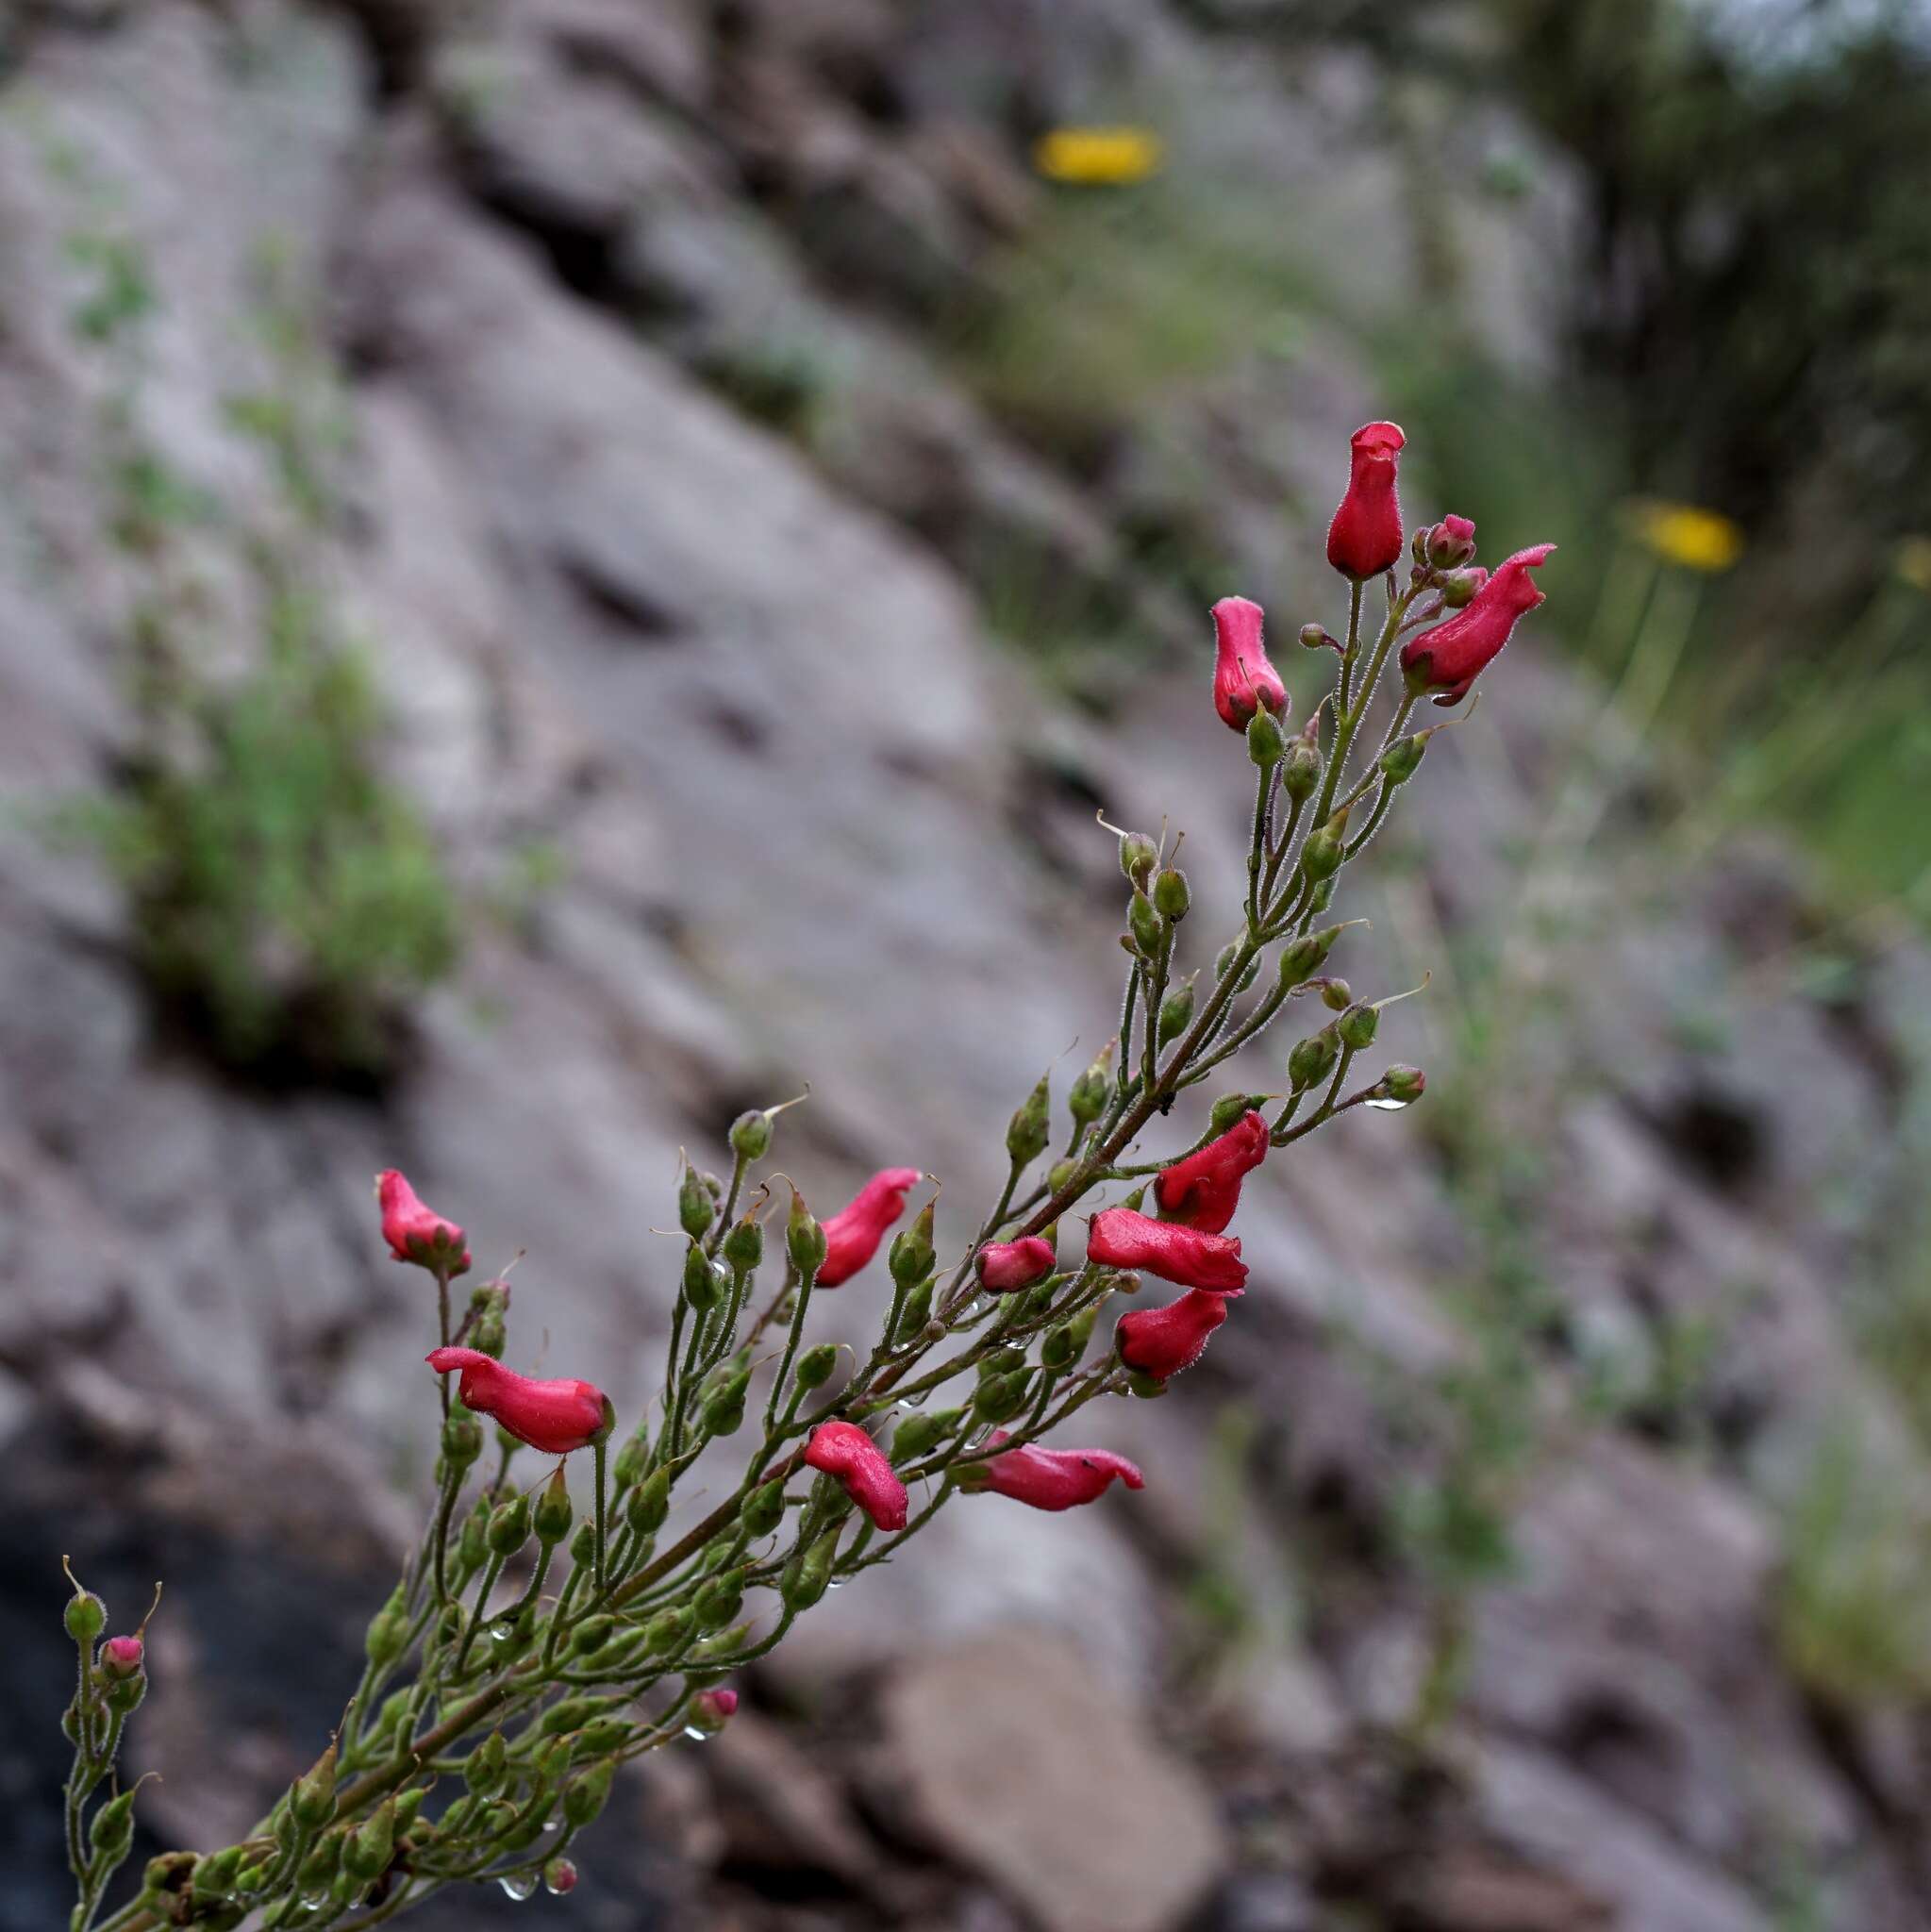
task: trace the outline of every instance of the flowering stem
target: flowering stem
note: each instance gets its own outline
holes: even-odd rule
[[[600,1595],[605,1585],[607,1546],[607,1443],[600,1439],[592,1445],[595,1491],[595,1540],[594,1590]]]
[[[446,1347],[450,1344],[450,1307],[448,1265],[440,1261],[434,1270],[438,1291],[439,1324],[440,1345]],[[449,1415],[451,1399],[448,1376],[438,1375],[442,1415],[446,1421]]]

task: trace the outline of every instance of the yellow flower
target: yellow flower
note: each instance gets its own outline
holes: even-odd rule
[[[1080,185],[1126,185],[1147,178],[1157,171],[1163,159],[1163,145],[1157,134],[1132,125],[1057,128],[1040,137],[1032,148],[1036,171],[1051,180]]]
[[[1721,513],[1686,504],[1640,499],[1628,506],[1629,520],[1637,538],[1666,561],[1699,573],[1719,574],[1732,568],[1743,553],[1744,540],[1740,526]]]
[[[1898,577],[1922,593],[1931,596],[1931,537],[1919,535],[1900,540],[1893,556],[1893,568]]]

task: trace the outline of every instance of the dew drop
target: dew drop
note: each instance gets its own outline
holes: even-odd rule
[[[693,1725],[684,1726],[683,1734],[686,1739],[695,1742],[707,1742],[713,1733]]]
[[[1370,1099],[1364,1104],[1377,1110],[1395,1111],[1404,1110],[1413,1103],[1408,1100],[1389,1096]]]
[[[520,1902],[529,1899],[537,1890],[539,1881],[535,1873],[523,1873],[502,1876],[498,1882],[501,1889],[509,1899]]]

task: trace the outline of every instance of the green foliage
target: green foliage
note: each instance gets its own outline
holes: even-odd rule
[[[459,911],[433,842],[408,803],[375,772],[378,709],[360,658],[317,636],[317,611],[298,591],[276,595],[262,664],[231,685],[177,688],[169,710],[190,741],[180,754],[152,752],[132,765],[117,793],[90,807],[85,819],[129,894],[142,962],[157,989],[204,1030],[221,1058],[239,1066],[272,1066],[335,1075],[375,1076],[385,1069],[397,1019],[409,998],[449,972],[458,951]]]

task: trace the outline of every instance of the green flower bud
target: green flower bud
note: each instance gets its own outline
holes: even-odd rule
[[[687,1160],[681,1173],[678,1198],[679,1225],[692,1241],[699,1241],[708,1230],[717,1211],[716,1201],[699,1174]]]
[[[607,1804],[614,1774],[614,1763],[606,1759],[569,1784],[563,1794],[564,1817],[570,1825],[580,1830],[593,1822]]]
[[[739,1115],[728,1132],[728,1142],[734,1154],[746,1162],[753,1162],[762,1158],[769,1149],[773,1132],[772,1117],[766,1113],[756,1109]]]
[[[1177,867],[1168,866],[1159,873],[1154,882],[1151,897],[1156,910],[1164,921],[1176,923],[1185,918],[1190,905],[1190,891],[1185,874]]]
[[[1260,966],[1260,956],[1257,951],[1250,955],[1233,989],[1236,994],[1245,991],[1252,986],[1258,974]],[[1216,958],[1214,975],[1216,984],[1226,976],[1240,949],[1240,941],[1231,941],[1221,950]]]
[[[1351,1049],[1359,1051],[1373,1044],[1378,1026],[1378,1009],[1373,1005],[1357,1002],[1348,1006],[1336,1024],[1340,1042]]]
[[[750,1374],[747,1369],[733,1374],[703,1405],[699,1419],[701,1430],[708,1437],[728,1437],[742,1425]]]
[[[1024,1407],[1030,1391],[1030,1376],[1025,1371],[994,1375],[981,1383],[974,1395],[972,1406],[975,1414],[985,1421],[998,1423],[1009,1421]]]
[[[802,1352],[796,1359],[793,1374],[797,1386],[808,1391],[821,1387],[829,1379],[837,1367],[839,1353],[838,1345],[830,1342],[821,1342]]]
[[[1422,1097],[1426,1086],[1426,1076],[1422,1069],[1402,1062],[1389,1068],[1376,1085],[1378,1091],[1376,1097],[1398,1106],[1407,1106]]]
[[[1288,1072],[1292,1091],[1299,1092],[1315,1084],[1326,1075],[1333,1066],[1339,1053],[1335,1027],[1331,1024],[1297,1042],[1289,1056]]]
[[[533,1513],[533,1526],[539,1541],[547,1547],[560,1542],[568,1535],[574,1520],[574,1509],[568,1491],[563,1469],[560,1464],[536,1503]]]
[[[738,1615],[742,1604],[745,1572],[741,1567],[725,1572],[703,1584],[693,1599],[692,1609],[697,1627],[707,1631],[719,1629],[731,1623]]]
[[[763,1259],[763,1232],[754,1215],[747,1212],[727,1230],[721,1244],[721,1252],[724,1260],[736,1274],[746,1275],[755,1272]]]
[[[1330,976],[1310,983],[1319,986],[1323,1003],[1330,1011],[1342,1012],[1353,1004],[1352,991],[1347,980],[1336,976]]]
[[[1079,1357],[1071,1324],[1061,1324],[1050,1330],[1040,1343],[1040,1364],[1049,1371],[1063,1372]]]
[[[1195,974],[1190,976],[1169,992],[1161,1003],[1157,1022],[1157,1040],[1159,1044],[1164,1045],[1180,1037],[1191,1021],[1195,1003]],[[1257,717],[1265,716],[1265,712],[1257,712]]]
[[[442,1424],[441,1443],[442,1458],[451,1470],[466,1469],[481,1456],[483,1444],[482,1427],[472,1414],[456,1406]]]
[[[75,1594],[69,1598],[63,1613],[63,1623],[68,1635],[77,1644],[91,1645],[100,1636],[106,1622],[105,1607],[101,1599],[90,1592],[76,1588]]]
[[[1284,756],[1285,742],[1279,724],[1269,711],[1263,707],[1257,709],[1246,727],[1246,738],[1249,758],[1257,767],[1265,770],[1278,763]]]
[[[334,1814],[336,1799],[337,1745],[333,1741],[312,1768],[291,1787],[289,1807],[295,1821],[304,1830],[315,1830],[327,1824]]]
[[[408,1645],[409,1622],[403,1588],[399,1583],[391,1596],[368,1625],[365,1637],[365,1651],[369,1660],[379,1668],[391,1664],[401,1657]]]
[[[524,1545],[529,1537],[531,1525],[531,1510],[528,1496],[519,1493],[496,1508],[490,1518],[487,1535],[488,1548],[492,1555],[507,1559],[514,1556]]]
[[[302,1861],[297,1877],[298,1888],[306,1895],[315,1895],[331,1884],[337,1874],[347,1833],[338,1831],[320,1838]]]
[[[1418,769],[1426,749],[1426,734],[1417,734],[1401,738],[1384,753],[1379,761],[1379,768],[1391,785],[1398,786],[1411,777]]]
[[[787,1250],[791,1263],[801,1276],[814,1276],[824,1259],[827,1249],[826,1238],[822,1225],[807,1208],[802,1196],[794,1187],[787,1228]]]
[[[577,1626],[572,1637],[572,1649],[577,1656],[588,1657],[600,1650],[608,1644],[615,1629],[615,1618],[607,1613],[600,1613],[587,1619]]]
[[[595,1719],[586,1725],[578,1736],[573,1753],[574,1759],[583,1760],[605,1756],[624,1746],[634,1735],[634,1727],[623,1719],[612,1716]]]
[[[1027,1100],[1015,1111],[1008,1124],[1007,1142],[1008,1154],[1015,1166],[1024,1168],[1044,1151],[1050,1138],[1050,1101],[1049,1075],[1042,1074]]]
[[[1144,834],[1130,833],[1121,836],[1119,855],[1123,874],[1137,888],[1143,890],[1158,859],[1157,850],[1153,841]]]
[[[494,1358],[500,1359],[507,1344],[507,1328],[501,1316],[492,1314],[479,1318],[472,1326],[466,1339],[467,1344]]]
[[[105,1698],[109,1713],[124,1718],[130,1716],[140,1707],[146,1693],[147,1680],[144,1671],[132,1675],[113,1677],[106,1684]]]
[[[902,1415],[895,1426],[889,1451],[891,1462],[901,1465],[909,1463],[922,1457],[957,1427],[964,1413],[962,1408],[952,1407],[933,1412],[918,1411]]]
[[[1024,1348],[1007,1345],[990,1351],[981,1359],[978,1369],[979,1376],[982,1381],[989,1376],[1013,1374],[1026,1365],[1027,1354]]]
[[[577,1526],[569,1545],[569,1552],[573,1564],[581,1569],[591,1572],[595,1563],[596,1541],[595,1523],[593,1517],[586,1517]]]
[[[786,1505],[784,1480],[780,1478],[767,1483],[755,1490],[747,1496],[740,1513],[740,1526],[746,1536],[756,1539],[771,1534],[783,1520]]]
[[[1069,1096],[1069,1108],[1076,1124],[1083,1128],[1099,1119],[1104,1112],[1109,1099],[1115,1042],[1109,1041],[1074,1081]]]
[[[503,1733],[497,1729],[469,1755],[463,1765],[463,1777],[467,1789],[478,1797],[487,1797],[502,1787],[507,1768],[507,1745]]]
[[[343,1868],[353,1876],[366,1883],[379,1877],[389,1865],[393,1850],[396,1807],[393,1797],[384,1802],[360,1827],[350,1834],[342,1848],[341,1860]]]
[[[714,1264],[694,1239],[687,1251],[682,1269],[681,1289],[685,1300],[694,1313],[703,1314],[717,1307],[724,1298],[728,1287],[728,1276]]]
[[[653,1536],[662,1525],[668,1515],[671,1485],[671,1474],[668,1469],[660,1468],[632,1492],[626,1504],[626,1519],[632,1530],[641,1536]]]
[[[1136,1371],[1130,1371],[1127,1383],[1129,1393],[1137,1398],[1149,1400],[1157,1399],[1169,1393],[1166,1380]]]
[[[1284,948],[1280,961],[1280,983],[1286,991],[1302,984],[1320,971],[1344,926],[1337,924],[1296,939]]]
[[[1320,750],[1306,736],[1296,736],[1282,767],[1279,783],[1284,793],[1291,802],[1304,802],[1314,794],[1320,785],[1323,768]]]
[[[935,1283],[928,1279],[910,1290],[906,1295],[894,1336],[895,1344],[907,1346],[919,1339],[929,1319]]]
[[[139,1789],[138,1785],[106,1803],[96,1814],[90,1828],[90,1844],[94,1857],[118,1859],[131,1840],[133,1829],[132,1808]]]
[[[615,1491],[621,1494],[641,1480],[649,1460],[651,1446],[647,1424],[631,1436],[619,1450],[612,1462],[612,1480]]]
[[[1300,867],[1305,877],[1313,882],[1324,881],[1340,869],[1344,854],[1342,839],[1332,827],[1332,823],[1311,833],[1305,842],[1300,858]]]
[[[1128,903],[1128,924],[1133,943],[1141,957],[1150,960],[1157,958],[1164,940],[1164,935],[1159,917],[1151,898],[1143,891],[1136,891]]]
[[[645,1649],[647,1654],[658,1655],[674,1651],[689,1639],[695,1621],[690,1607],[672,1607],[661,1611],[652,1618],[645,1627]]]
[[[914,1285],[930,1272],[935,1257],[934,1230],[935,1202],[927,1201],[910,1226],[903,1230],[894,1238],[889,1252],[890,1270],[894,1283],[902,1289]]]
[[[1216,1100],[1210,1111],[1209,1127],[1212,1136],[1217,1137],[1226,1132],[1249,1111],[1257,1109],[1269,1096],[1236,1091],[1222,1096]]]

